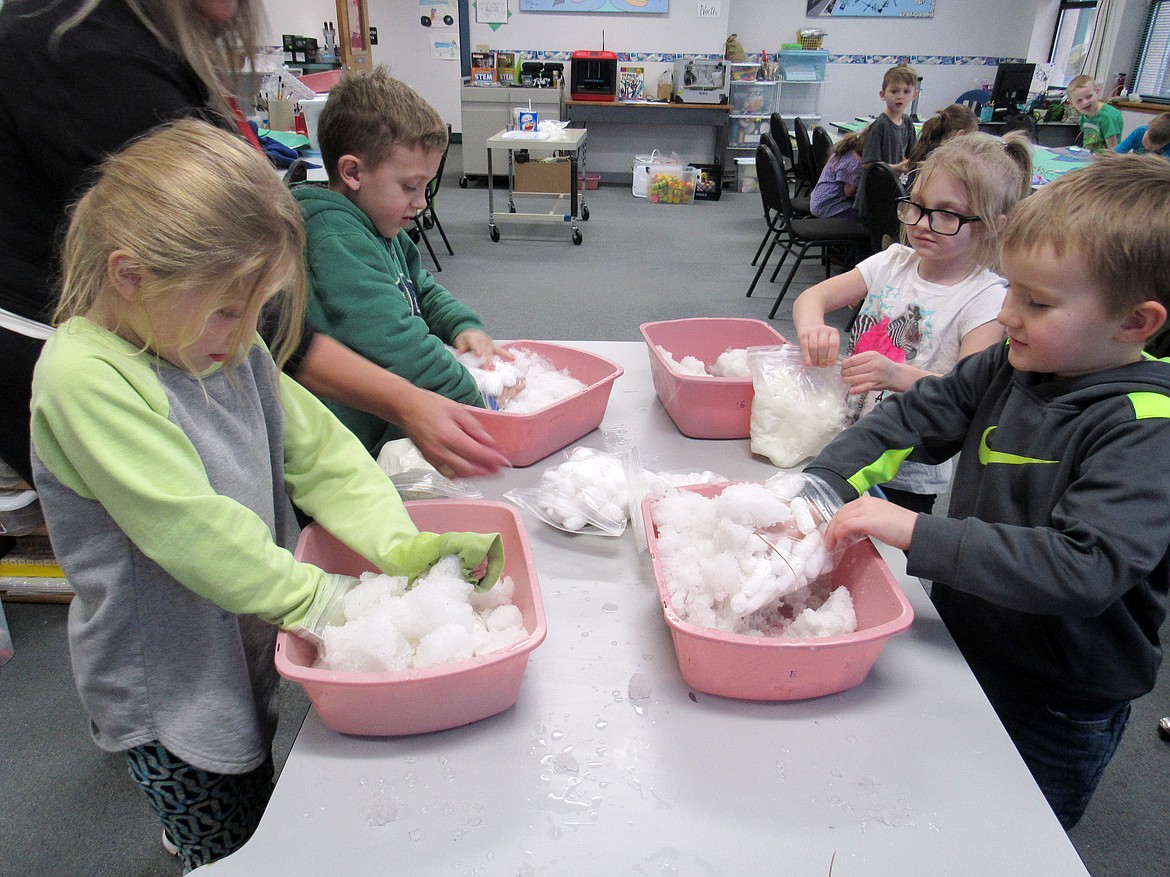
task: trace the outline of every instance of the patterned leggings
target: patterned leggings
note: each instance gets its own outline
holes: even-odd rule
[[[142,788],[170,838],[178,848],[184,872],[225,857],[241,847],[255,831],[272,793],[274,768],[271,756],[261,765],[249,773],[236,775],[211,773],[195,767],[175,756],[155,741],[126,751],[130,775]]]

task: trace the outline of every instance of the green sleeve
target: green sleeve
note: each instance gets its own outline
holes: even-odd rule
[[[336,220],[332,225],[310,219],[307,224],[310,233],[309,262],[312,286],[311,321],[319,329],[384,368],[425,389],[466,404],[482,404],[474,379],[444,346],[444,340],[422,317],[412,314],[400,266],[395,263],[394,247],[369,232],[354,218],[347,226]]]
[[[424,319],[432,332],[447,344],[452,344],[457,335],[469,329],[486,330],[477,312],[459,300],[435,279],[434,275],[422,265],[421,254],[417,246],[403,229],[389,245],[404,266],[414,285]]]

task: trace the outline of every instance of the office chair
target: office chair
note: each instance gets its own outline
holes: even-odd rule
[[[959,95],[953,103],[965,105],[978,115],[980,108],[990,100],[990,92],[982,89],[971,89]]]
[[[829,159],[833,144],[832,138],[828,131],[822,126],[818,125],[812,131],[812,152],[818,181]]]
[[[747,294],[751,296],[774,249],[779,245],[784,252],[769,281],[774,282],[788,255],[795,255],[795,260],[769,314],[769,319],[774,318],[780,304],[790,286],[794,276],[810,249],[819,248],[827,279],[831,272],[830,253],[832,248],[844,249],[847,256],[853,257],[868,238],[868,233],[861,224],[851,220],[838,218],[794,218],[783,170],[775,157],[764,145],[756,149],[757,176],[764,208],[778,211],[779,219],[767,251],[761,260]]]

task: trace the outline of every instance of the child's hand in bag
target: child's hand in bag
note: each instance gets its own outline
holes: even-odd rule
[[[798,343],[803,353],[803,361],[806,366],[825,367],[835,364],[840,350],[840,333],[836,328],[826,325],[820,325],[803,330],[798,333]]]
[[[324,631],[328,626],[338,626],[345,623],[344,602],[346,595],[360,582],[356,577],[327,573],[301,623],[290,627],[291,632],[312,642],[320,648]]]

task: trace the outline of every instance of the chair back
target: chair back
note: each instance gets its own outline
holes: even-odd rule
[[[812,152],[818,181],[830,156],[833,143],[832,137],[824,127],[818,125],[812,131]]]
[[[787,171],[788,167],[785,162],[785,157],[778,142],[769,132],[763,132],[760,137],[760,145],[765,147],[780,160],[781,168]]]
[[[1031,115],[1022,114],[1008,117],[1004,120],[1003,135],[1015,131],[1023,131],[1030,140],[1035,144],[1037,137],[1037,124],[1035,120]]]
[[[812,152],[811,138],[807,127],[798,115],[794,122],[794,132],[796,144],[796,154],[799,171],[799,175],[805,180],[809,189],[815,186],[819,178]]]
[[[796,170],[796,155],[793,148],[791,136],[782,118],[777,113],[772,113],[770,117],[770,135],[777,148],[782,159],[781,165],[787,172]]]
[[[771,210],[777,212],[783,220],[782,227],[788,227],[792,220],[793,211],[788,191],[787,180],[779,159],[768,147],[761,145],[756,148],[756,167],[759,189],[765,212]]]
[[[434,177],[428,182],[426,190],[426,196],[428,203],[432,202],[441,184],[442,177],[450,146],[452,131],[452,126],[448,123],[446,127],[448,136],[447,145],[444,149],[438,168]]]
[[[983,105],[989,101],[991,95],[988,91],[981,89],[972,89],[964,92],[955,99],[954,103],[964,105],[977,114],[978,114]]]
[[[887,163],[878,162],[869,166],[865,173],[865,192],[866,220],[870,228],[875,251],[880,249],[883,237],[888,235],[895,241],[899,239],[901,224],[897,217],[897,202],[899,198],[904,197],[906,193],[897,176]]]

